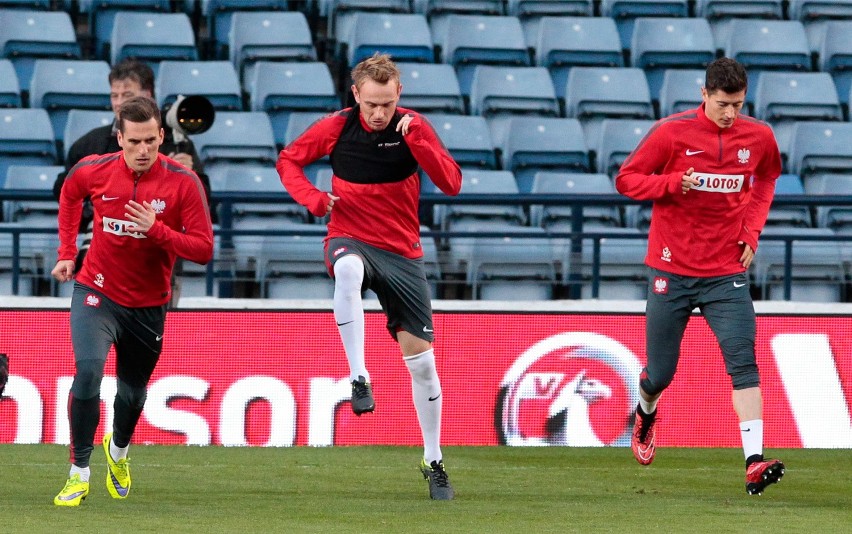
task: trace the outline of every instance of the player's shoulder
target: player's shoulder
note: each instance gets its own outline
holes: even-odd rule
[[[83,170],[96,169],[101,168],[110,164],[123,156],[121,152],[114,152],[116,153],[104,154],[91,154],[80,159],[69,172],[69,174]]]

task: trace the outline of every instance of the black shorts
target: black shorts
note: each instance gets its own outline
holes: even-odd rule
[[[333,277],[333,266],[335,262],[346,255],[355,254],[362,259],[365,269],[364,280],[362,290],[370,289],[375,292],[387,318],[387,328],[395,340],[397,331],[402,330],[431,343],[434,339],[430,291],[422,258],[418,259],[409,259],[394,253],[383,250],[353,239],[345,238],[332,238],[326,244],[326,260]]]
[[[682,338],[693,309],[698,308],[718,340],[728,372],[736,389],[758,386],[759,380],[754,349],[756,333],[756,318],[746,273],[704,278],[682,276],[650,268],[646,318],[647,374],[651,382],[664,383],[670,381],[679,357]]]

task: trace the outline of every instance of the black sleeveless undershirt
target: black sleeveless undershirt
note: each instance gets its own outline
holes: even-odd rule
[[[345,123],[337,142],[330,155],[332,167],[334,174],[345,181],[362,184],[392,183],[402,181],[416,172],[418,165],[403,137],[402,133],[396,131],[396,127],[403,115],[397,111],[387,127],[383,131],[375,132],[368,131],[361,125],[359,105],[355,105],[349,112]]]

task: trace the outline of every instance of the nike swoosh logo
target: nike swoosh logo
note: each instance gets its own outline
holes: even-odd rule
[[[705,151],[701,150],[693,150],[687,149],[685,153],[688,156],[690,156],[702,153]]]
[[[431,402],[436,400],[441,397],[441,394],[438,395],[434,397],[430,397],[427,399]]]
[[[733,282],[733,284],[735,288],[739,288],[742,287],[746,285],[745,283],[741,283]]]
[[[342,327],[343,326],[351,323],[355,321],[346,321],[348,322],[338,323],[337,324],[338,327]]]
[[[163,339],[163,335],[160,335],[156,336],[156,341],[159,341]]]
[[[102,195],[102,200],[105,201],[110,201],[118,199],[120,197],[107,197],[106,195]]]
[[[82,495],[85,494],[85,491],[79,491],[72,494],[65,496],[58,496],[59,500],[64,501],[69,501],[73,500]]]
[[[120,496],[125,497],[128,493],[130,487],[124,487],[120,484],[112,473],[110,473],[111,480],[116,491]]]
[[[423,327],[423,332],[428,333],[432,333],[433,331],[433,329],[429,328],[426,326]]]
[[[749,432],[752,430],[749,428],[747,429],[741,429],[742,432]]]

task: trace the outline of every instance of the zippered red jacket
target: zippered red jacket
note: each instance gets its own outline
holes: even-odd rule
[[[651,267],[683,276],[702,277],[724,276],[746,271],[739,260],[742,253],[741,241],[756,251],[774,194],[775,181],[781,172],[781,158],[774,134],[766,123],[741,114],[730,128],[721,128],[706,117],[703,103],[698,108],[672,115],[657,122],[623,163],[616,179],[616,189],[632,199],[653,200],[646,264]],[[692,166],[694,176],[701,182],[684,195],[681,188],[682,176]]]
[[[136,308],[162,305],[170,300],[170,279],[177,255],[200,264],[209,263],[213,254],[213,238],[211,220],[203,186],[196,174],[160,153],[151,169],[139,176],[127,166],[122,152],[103,155],[93,155],[83,159],[69,171],[61,191],[58,223],[60,243],[58,253],[58,260],[74,260],[77,254],[77,238],[83,198],[91,197],[94,209],[93,235],[89,251],[76,278],[80,283],[96,288],[109,298],[122,306]],[[129,231],[127,227],[132,224],[125,217],[125,204],[131,199],[141,203],[148,201],[157,213],[155,225],[145,234]]]
[[[327,155],[331,155],[335,171],[332,181],[332,193],[341,199],[335,202],[328,225],[327,240],[336,237],[349,237],[411,259],[422,257],[418,211],[421,183],[416,168],[418,164],[440,190],[449,195],[457,195],[461,187],[461,170],[443,145],[431,125],[422,115],[399,106],[394,118],[384,132],[373,132],[364,122],[357,107],[342,110],[321,119],[280,152],[276,166],[284,186],[291,196],[316,216],[325,215],[329,199],[327,193],[316,188],[304,174],[303,167]],[[406,114],[414,115],[407,136],[394,131],[399,119]],[[346,153],[336,159],[335,149],[348,122]],[[411,156],[399,153],[400,143],[406,144]],[[338,168],[343,168],[351,176],[341,177]],[[412,167],[406,166],[412,155]],[[385,156],[389,164],[383,166]]]

